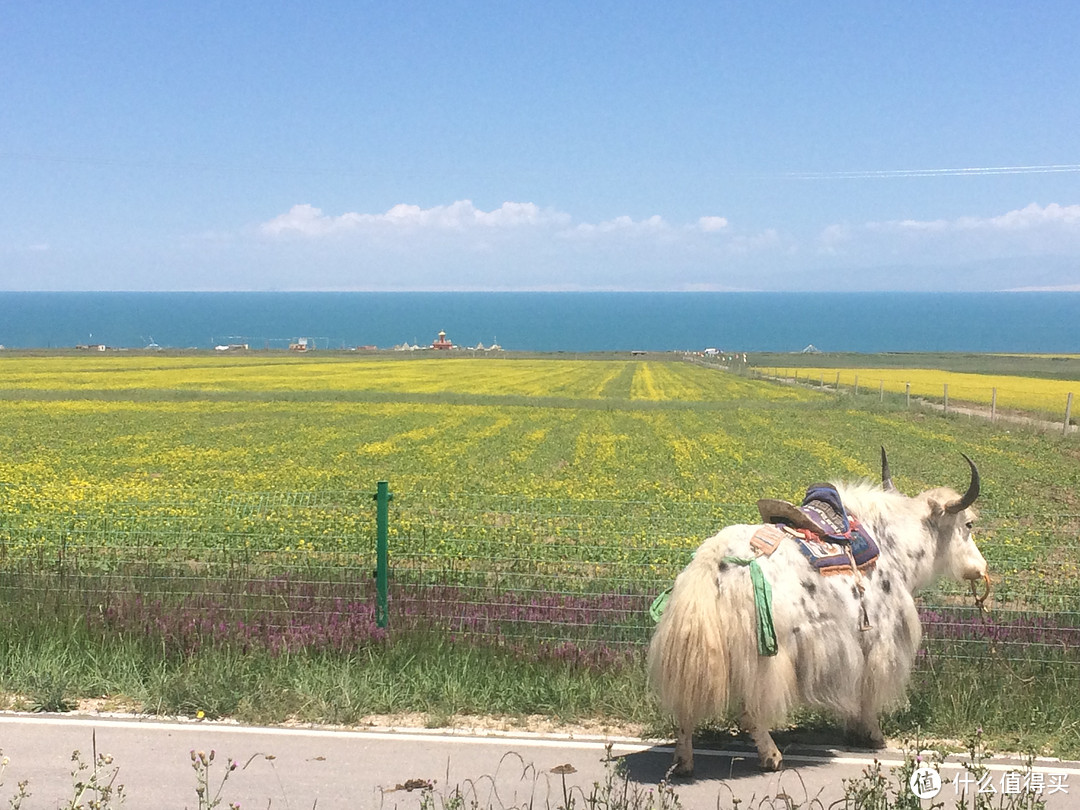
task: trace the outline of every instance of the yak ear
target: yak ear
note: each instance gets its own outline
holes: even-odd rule
[[[927,506],[929,510],[929,518],[932,520],[938,520],[946,514],[945,506],[939,501],[934,499],[927,499]]]

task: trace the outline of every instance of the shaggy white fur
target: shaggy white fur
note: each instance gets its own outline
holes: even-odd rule
[[[723,562],[725,556],[754,557],[750,539],[760,526],[731,525],[705,541],[677,580],[649,648],[649,677],[663,707],[675,718],[678,728],[673,772],[684,776],[693,773],[692,733],[701,721],[737,711],[756,745],[763,768],[780,769],[783,759],[769,732],[797,703],[824,708],[845,720],[852,735],[876,747],[885,745],[878,719],[882,708],[903,698],[922,631],[912,594],[944,574],[961,580],[984,578],[987,564],[971,538],[972,509],[946,510],[961,499],[955,491],[942,487],[911,498],[864,482],[835,485],[849,513],[857,517],[876,539],[881,552],[875,568],[864,576],[863,601],[871,627],[861,631],[860,596],[852,575],[822,576],[811,568],[794,541],[784,542],[769,556],[757,560],[773,589],[773,619],[780,650],[776,656],[759,656],[756,643],[756,614],[748,568]]]

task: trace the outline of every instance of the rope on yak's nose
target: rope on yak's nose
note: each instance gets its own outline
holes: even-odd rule
[[[980,597],[977,593],[976,579],[969,580],[970,587],[974,602],[980,613],[988,613],[990,609],[985,606],[986,600],[990,597],[992,588],[989,574],[985,573],[982,578],[985,588],[984,592]]]

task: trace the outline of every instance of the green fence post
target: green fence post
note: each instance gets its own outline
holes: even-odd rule
[[[389,489],[387,481],[378,481],[376,494],[373,496],[377,503],[376,520],[376,527],[377,555],[375,576],[376,580],[376,626],[385,629],[388,625],[388,531],[389,503],[393,496]]]

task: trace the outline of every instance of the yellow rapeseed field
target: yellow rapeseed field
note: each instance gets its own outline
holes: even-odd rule
[[[775,370],[778,375],[797,378],[832,386],[838,380],[843,387],[853,388],[857,381],[861,390],[868,392],[877,391],[883,382],[885,391],[892,393],[905,393],[909,384],[911,396],[943,399],[946,384],[950,401],[990,405],[996,391],[997,408],[1034,411],[1059,416],[1063,416],[1069,392],[1074,394],[1075,408],[1080,410],[1080,381],[997,375],[965,373],[931,369],[869,368],[842,369],[817,367],[813,368],[783,368]]]
[[[640,480],[642,468],[664,462],[675,450],[646,453],[639,447],[654,427],[679,431],[680,458],[689,439],[677,424],[695,413],[640,411],[652,404],[721,407],[749,402],[781,404],[817,401],[818,394],[728,376],[687,363],[622,360],[558,360],[446,358],[396,359],[328,355],[320,356],[261,355],[0,357],[0,415],[5,429],[0,440],[0,483],[33,485],[54,492],[60,488],[114,498],[120,490],[140,498],[148,488],[289,489],[366,486],[377,476],[393,474],[415,486],[507,488],[616,496],[625,490],[614,481]],[[579,475],[586,468],[597,471],[594,477]]]
[[[122,355],[75,357],[0,357],[0,391],[84,394],[88,392],[133,392],[143,398],[155,392],[245,393],[262,395],[377,392],[392,394],[458,394],[475,396],[538,397],[585,399],[634,399],[648,401],[712,401],[759,397],[771,400],[806,400],[806,394],[754,384],[734,378],[718,379],[718,375],[687,363],[621,360],[508,359],[457,357],[398,358],[328,355],[324,357],[248,354],[216,356],[168,356]]]

